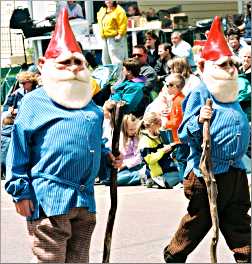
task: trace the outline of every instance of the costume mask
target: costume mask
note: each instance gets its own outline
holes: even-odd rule
[[[49,97],[53,99],[57,103],[65,107],[75,109],[81,108],[87,105],[92,100],[92,95],[90,81],[90,74],[85,65],[85,59],[75,38],[68,20],[68,13],[66,8],[63,8],[59,15],[53,36],[45,53],[45,62],[41,70],[41,77],[44,88]],[[69,59],[75,62],[70,64],[66,63]]]
[[[220,18],[216,16],[213,22],[210,30],[208,34],[208,38],[202,51],[201,56],[205,61],[204,69],[202,78],[211,94],[219,101],[224,103],[233,102],[235,101],[238,93],[237,72],[235,66],[220,67],[226,62],[231,61],[232,53],[229,48],[225,39],[221,24]]]

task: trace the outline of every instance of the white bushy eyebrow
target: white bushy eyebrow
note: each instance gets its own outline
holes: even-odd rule
[[[66,53],[62,53],[59,57],[58,56],[55,60],[56,63],[60,63],[65,61],[67,60],[71,60],[72,58],[74,59],[78,59],[82,61],[83,62],[85,62],[86,61],[84,55],[78,52],[71,53],[73,52],[64,52]]]

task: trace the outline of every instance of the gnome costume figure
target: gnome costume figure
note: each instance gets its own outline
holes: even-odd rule
[[[203,73],[203,83],[190,92],[183,102],[184,117],[179,130],[179,139],[190,146],[190,151],[184,176],[184,192],[189,201],[187,213],[182,219],[178,229],[168,245],[164,248],[164,258],[167,263],[181,263],[186,262],[187,257],[197,246],[209,231],[212,225],[206,186],[199,169],[200,158],[202,153],[202,132],[204,120],[210,120],[212,170],[215,176],[218,190],[217,205],[219,220],[219,227],[229,248],[233,251],[236,262],[251,263],[251,229],[250,225],[251,219],[248,213],[250,206],[250,197],[247,177],[242,159],[247,149],[249,141],[249,126],[247,118],[236,99],[238,94],[237,71],[232,58],[232,54],[227,45],[221,26],[220,17],[215,17],[209,33],[207,42],[202,52],[202,57],[205,61]],[[208,97],[213,101],[212,109],[204,105]]]
[[[100,162],[103,113],[93,102],[90,84],[90,75],[85,65],[85,61],[69,24],[67,10],[64,8],[59,15],[53,36],[45,53],[45,57],[40,59],[39,66],[41,70],[42,86],[29,94],[23,100],[13,128],[13,133],[7,158],[7,181],[4,188],[12,197],[18,213],[27,217],[27,226],[32,245],[32,250],[35,258],[33,262],[60,263],[85,263],[89,262],[89,252],[91,236],[96,224],[94,190],[94,181],[98,171]]]

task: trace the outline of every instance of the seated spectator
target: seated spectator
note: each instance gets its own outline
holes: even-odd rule
[[[171,109],[171,102],[172,98],[168,93],[166,85],[164,85],[161,90],[157,97],[146,107],[145,113],[150,112],[155,112],[161,114],[163,110],[167,110],[167,108]],[[162,125],[163,127],[163,119],[161,115]]]
[[[174,57],[173,59],[169,60],[168,65],[169,68],[171,73],[178,73],[182,75],[185,79],[185,85],[182,91],[185,96],[193,89],[199,85],[201,81],[199,77],[198,77],[193,74],[189,64],[188,63],[186,59],[187,58]]]
[[[241,33],[239,29],[240,28],[238,28],[234,26],[235,27],[231,27],[227,30],[226,35],[227,38],[232,35],[236,35],[240,37],[240,40],[239,41],[243,48],[244,47],[248,45],[246,41],[242,38],[241,37]]]
[[[159,93],[163,85],[163,82],[168,74],[170,73],[169,70],[167,63],[173,56],[172,52],[171,51],[171,45],[168,43],[160,43],[158,47],[158,52],[159,58],[156,62],[154,69],[156,71],[157,75],[157,93]]]
[[[145,169],[138,147],[139,138],[138,133],[138,128],[140,120],[133,115],[129,114],[124,116],[122,123],[122,129],[121,133],[119,146],[120,152],[123,156],[123,163],[118,172],[117,177],[117,184],[120,186],[136,185],[140,185],[144,181],[145,173]]]
[[[120,152],[123,156],[123,163],[119,170],[117,174],[117,184],[120,186],[141,185],[141,177],[145,175],[144,170],[142,159],[138,149],[138,126],[140,120],[133,115],[130,114],[123,117],[121,132],[119,146]],[[111,101],[107,101],[104,105],[103,109],[104,109],[103,136],[103,141],[107,150],[111,151],[112,145],[112,135],[113,130],[110,111],[115,106],[115,102]],[[100,169],[99,174],[98,174],[100,182],[106,185],[110,185],[111,167],[105,151],[102,155]]]
[[[243,46],[240,41],[240,36],[237,34],[229,34],[231,35],[227,35],[228,44],[231,50],[236,57],[237,61],[241,64],[241,57],[240,52],[243,47],[247,46],[247,44],[243,44]]]
[[[26,71],[22,72],[17,75],[17,79],[19,83],[19,88],[8,96],[6,103],[3,106],[3,111],[2,118],[9,116],[16,115],[20,104],[22,99],[25,94],[30,92],[36,88],[38,83],[37,75],[34,73]]]
[[[185,84],[185,80],[181,74],[174,73],[169,75],[165,80],[165,86],[167,90],[168,95],[170,95],[170,100],[172,101],[168,104],[172,107],[162,110],[162,116],[163,116],[162,120],[164,120],[162,123],[163,128],[167,129],[172,131],[173,142],[176,143],[176,151],[174,156],[178,163],[180,175],[180,181],[183,182],[184,171],[185,171],[187,159],[189,155],[189,146],[186,144],[182,144],[178,136],[178,129],[181,123],[183,118],[182,103],[185,97],[182,91]]]
[[[251,82],[251,46],[247,46],[242,49],[241,49],[240,53],[241,59],[241,66],[239,68],[239,75],[244,75],[245,78],[250,82]]]
[[[132,113],[136,115],[136,116],[140,116],[144,113],[139,111],[139,105],[142,101],[143,97],[143,88],[145,84],[145,78],[142,76],[140,76],[140,70],[141,66],[139,61],[133,58],[128,58],[130,59],[125,59],[123,63],[123,75],[125,76],[125,80],[115,86],[113,86],[110,98],[110,100],[119,101],[121,100],[126,102],[127,104],[125,111],[125,113]]]
[[[147,31],[145,34],[145,46],[147,50],[147,63],[152,67],[154,67],[158,58],[159,58],[158,51],[158,47],[160,42],[158,37],[154,31]]]
[[[238,100],[244,112],[247,114],[248,120],[251,120],[251,46],[246,46],[248,47],[244,47],[241,51],[242,64],[239,69],[238,82],[239,87],[239,91]]]
[[[171,156],[174,146],[174,142],[168,145],[164,145],[161,140],[160,134],[161,122],[161,118],[159,114],[154,112],[147,112],[143,117],[140,135],[139,147],[141,155],[146,165],[146,185],[149,189],[155,184],[163,188],[171,188],[175,185],[180,181],[179,173],[177,167],[177,166]]]
[[[144,45],[137,45],[133,47],[133,51],[132,56],[133,58],[137,58],[139,60],[141,67],[140,71],[140,75],[145,77],[145,83],[143,91],[144,93],[144,97],[145,101],[143,102],[142,103],[142,111],[143,113],[145,109],[148,104],[154,99],[155,95],[153,96],[152,97],[152,92],[154,91],[157,84],[157,75],[153,67],[150,66],[147,62],[147,51]]]
[[[240,104],[242,109],[247,115],[248,120],[251,120],[251,82],[248,81],[244,76],[245,75],[240,75],[238,78],[239,93],[238,96],[237,100],[238,100]]]
[[[181,34],[180,32],[176,31],[174,31],[171,35],[172,48],[172,52],[175,56],[180,57],[185,57],[187,60],[193,72],[196,68],[191,45],[187,42],[182,39]]]
[[[165,86],[163,89],[165,88],[167,90],[167,94],[170,96],[169,99],[172,102],[170,103],[167,102],[167,108],[162,110],[161,114],[163,115],[166,120],[166,122],[161,124],[163,127],[172,130],[172,134],[174,143],[180,143],[177,132],[179,126],[182,120],[183,116],[182,108],[181,104],[185,96],[182,92],[182,90],[185,84],[185,81],[182,75],[177,73],[171,73],[165,80]],[[169,105],[172,107],[168,108],[168,106]]]

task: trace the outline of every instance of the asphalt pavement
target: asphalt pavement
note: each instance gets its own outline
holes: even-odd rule
[[[183,194],[183,189],[163,189],[147,188],[143,186],[137,186],[135,187],[118,187],[118,204],[112,240],[110,259],[110,263],[164,263],[163,256],[163,249],[172,237],[178,226],[181,217],[186,213],[187,201]],[[16,213],[11,198],[3,189],[4,181],[1,181],[1,263],[26,263],[31,262],[32,254],[29,245],[26,229],[25,218]],[[97,224],[92,238],[90,254],[90,263],[101,263],[102,261],[104,236],[106,227],[108,213],[110,205],[109,187],[99,185],[95,185],[95,191],[97,206]],[[202,241],[193,253],[188,257],[187,263],[210,263],[210,254],[211,230],[208,234]],[[217,249],[217,255],[218,263],[235,263],[231,252],[228,248],[221,234]]]

